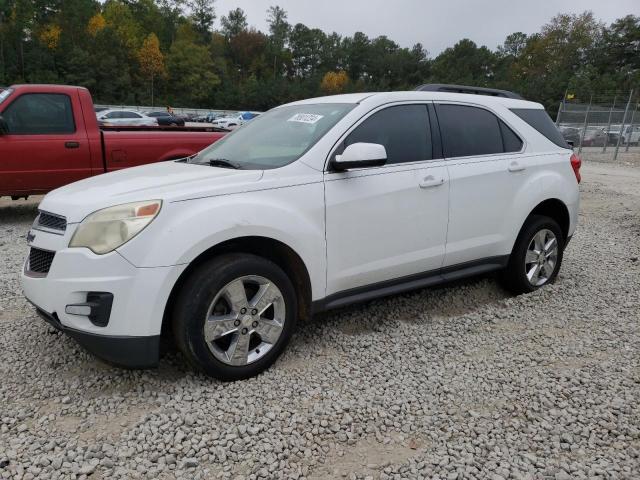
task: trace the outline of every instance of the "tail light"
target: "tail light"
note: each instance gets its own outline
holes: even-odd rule
[[[577,182],[580,183],[581,181],[581,177],[580,170],[582,163],[581,159],[574,153],[573,155],[572,153],[570,160],[572,169],[573,169]]]

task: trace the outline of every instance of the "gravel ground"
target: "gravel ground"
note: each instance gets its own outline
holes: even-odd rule
[[[226,385],[189,371],[178,354],[169,354],[155,371],[127,371],[109,367],[83,352],[73,341],[47,327],[20,296],[18,274],[25,251],[25,235],[34,216],[35,203],[0,203],[0,478],[132,478],[185,479],[216,478],[503,479],[640,478],[640,187],[640,169],[588,163],[583,170],[583,203],[579,232],[570,244],[558,283],[533,294],[511,298],[489,277],[387,299],[318,317],[301,327],[284,356],[265,375]]]

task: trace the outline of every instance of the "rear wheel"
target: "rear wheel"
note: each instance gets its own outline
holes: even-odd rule
[[[173,322],[174,333],[178,347],[191,363],[213,377],[227,381],[243,379],[256,375],[273,364],[288,343],[296,323],[297,303],[293,286],[284,272],[272,262],[263,258],[246,254],[228,254],[214,259],[199,267],[186,281],[180,293],[174,309]]]
[[[506,288],[516,294],[529,293],[547,284],[554,282],[561,266],[565,241],[558,223],[549,217],[532,214],[526,222],[517,239],[510,257],[508,265],[502,276],[503,283]]]

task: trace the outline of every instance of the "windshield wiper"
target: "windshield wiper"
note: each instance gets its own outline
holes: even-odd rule
[[[218,167],[236,169],[241,169],[240,165],[239,165],[228,160],[226,159],[219,158],[215,159],[210,159],[209,161],[209,165],[214,167]]]

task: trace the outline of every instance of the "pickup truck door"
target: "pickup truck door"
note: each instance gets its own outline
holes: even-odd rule
[[[3,108],[2,115],[8,128],[8,132],[0,136],[0,193],[12,194],[45,192],[92,175],[91,158],[84,120],[79,98],[77,93],[34,93],[22,93],[13,99]]]
[[[375,288],[417,274],[438,272],[444,259],[448,214],[448,171],[443,159],[434,158],[427,104],[406,104],[388,107],[373,113],[348,134],[339,149],[358,142],[383,144],[387,151],[387,164],[381,167],[363,168],[341,172],[327,171],[325,178],[327,265],[327,295],[342,294],[359,287]]]

